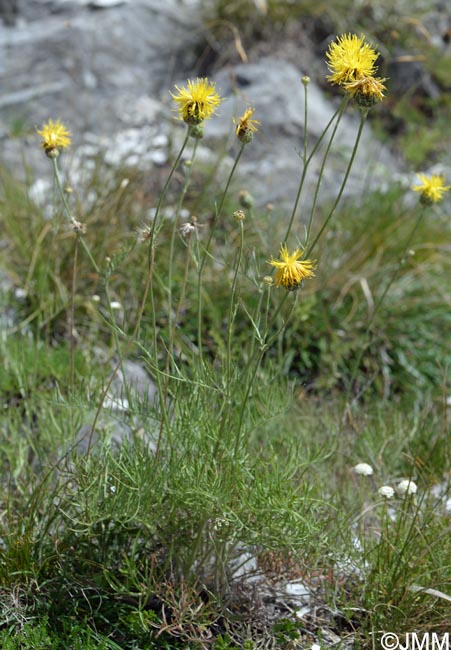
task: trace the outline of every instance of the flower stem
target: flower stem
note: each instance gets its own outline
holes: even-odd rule
[[[304,84],[304,122],[303,145],[303,157],[304,169],[307,162],[307,151],[308,129],[308,84]]]
[[[360,123],[357,135],[350,159],[347,168],[346,172],[336,199],[328,215],[316,236],[314,240],[309,246],[305,257],[308,258],[319,240],[334,214],[343,193],[352,167],[357,151],[363,130],[367,115],[367,111],[362,111]]]
[[[249,378],[241,405],[239,415],[239,419],[236,431],[237,431],[235,441],[234,456],[236,457],[239,447],[246,408],[250,397],[252,388],[254,384],[255,378],[265,353],[285,328],[293,312],[297,302],[298,293],[296,293],[291,305],[288,313],[282,324],[274,334],[261,346]],[[282,307],[286,300],[288,291],[281,301],[273,316],[270,320],[270,324],[276,319]],[[253,359],[250,359],[241,377],[246,376],[251,367]]]
[[[231,372],[231,363],[232,353],[231,349],[232,343],[232,334],[237,305],[235,304],[236,299],[237,280],[241,262],[244,244],[244,229],[243,222],[239,221],[240,231],[240,240],[237,258],[235,265],[234,276],[233,276],[229,306],[228,324],[227,333],[226,373],[227,398],[230,396]]]
[[[162,393],[163,397],[162,401],[165,405],[168,398],[169,392],[170,370],[170,364],[173,357],[173,351],[175,335],[176,330],[182,304],[184,300],[188,277],[190,257],[191,257],[191,245],[192,232],[189,232],[187,240],[187,246],[185,262],[184,276],[179,299],[176,310],[175,316],[170,327],[170,336],[166,358],[165,371],[165,381]],[[160,423],[160,427],[157,442],[155,456],[158,457],[160,450],[164,425],[167,424],[166,419],[162,418]],[[152,329],[156,332],[156,326]]]
[[[61,183],[57,158],[52,158],[54,174],[57,186],[67,218],[73,223],[74,219],[70,211],[62,185]]]
[[[154,242],[157,220],[163,200],[167,192],[170,181],[180,161],[189,137],[189,129],[176,159],[171,169],[158,201],[153,221],[149,238],[148,259],[147,270],[144,289],[140,304],[138,308],[134,329],[126,345],[122,356],[114,368],[109,380],[102,394],[90,429],[87,450],[88,457],[92,446],[93,437],[96,425],[103,407],[103,404],[113,381],[122,364],[122,360],[128,353],[137,338],[139,331],[153,277],[155,248]],[[161,398],[162,391],[160,385],[161,381],[158,373],[157,378]],[[166,414],[165,404],[162,402],[162,411]]]
[[[306,160],[304,164],[301,178],[294,204],[288,227],[284,238],[283,243],[286,243],[291,231],[301,195],[309,165],[312,159],[319,147],[331,125],[335,119],[342,109],[343,104],[345,103],[345,98],[339,108],[335,111],[312,150],[312,151]]]
[[[193,164],[195,157],[199,141],[196,137],[191,158],[191,164],[188,169],[178,202],[173,224],[171,235],[169,253],[168,284],[168,331],[172,332],[172,317],[173,279],[173,265],[175,245],[175,238],[177,229],[179,222],[179,218],[184,199],[191,180]],[[172,355],[172,345],[170,342],[168,350],[168,356]],[[175,328],[177,321],[177,317],[175,320]]]
[[[346,95],[339,108],[339,114],[327,146],[320,170],[317,182],[313,201],[308,224],[306,234],[306,247],[308,244],[309,239],[318,198],[325,167],[331,148],[335,136],[348,102],[348,98]]]
[[[76,222],[69,208],[65,194],[61,183],[57,157],[52,159],[54,174],[54,176],[66,216],[73,226]],[[80,232],[77,232],[77,236],[83,247],[96,273],[100,273],[100,270],[92,255],[90,250],[83,236]]]
[[[199,357],[202,361],[202,276],[203,270],[207,257],[209,254],[209,249],[214,232],[223,208],[226,197],[233,177],[243,152],[246,145],[242,144],[235,160],[232,168],[227,180],[225,188],[218,208],[216,211],[205,248],[201,257],[198,269],[197,295],[198,301],[198,339]]]
[[[70,296],[70,305],[68,322],[69,336],[70,362],[70,385],[72,392],[74,391],[75,379],[75,342],[74,337],[75,315],[75,299],[77,276],[78,240],[79,242],[78,236],[75,240],[74,252],[72,270],[72,278]]]
[[[72,278],[71,291],[69,324],[70,368],[71,385],[73,388],[74,380],[74,342],[73,338],[74,320],[74,311],[76,276],[76,269],[78,254],[78,243],[80,241],[96,272],[100,275],[100,270],[92,255],[90,249],[81,233],[78,229],[76,232],[77,236],[74,254]],[[123,366],[123,356],[120,351],[120,345],[118,336],[114,321],[114,316],[107,284],[106,282],[105,293],[117,354],[119,360],[114,373],[113,379],[119,369],[121,369],[127,398],[130,404],[130,396],[125,373]],[[52,158],[54,175],[65,213],[72,225],[78,225],[69,208],[63,188],[61,183],[57,158]],[[91,430],[89,435],[88,452],[89,453],[92,441],[93,430]],[[102,405],[107,393],[105,391],[101,404]],[[108,385],[108,390],[111,385],[112,378]],[[98,416],[97,413],[95,420]]]

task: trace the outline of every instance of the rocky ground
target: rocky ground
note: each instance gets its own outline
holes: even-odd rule
[[[50,117],[59,118],[70,127],[73,135],[71,184],[80,182],[79,172],[88,170],[99,151],[107,165],[139,167],[146,171],[166,165],[169,142],[183,137],[184,127],[172,117],[169,90],[206,67],[200,56],[206,41],[202,10],[203,3],[171,0],[162,3],[156,0],[31,0],[16,3],[17,14],[10,11],[0,30],[1,78],[3,92],[0,101],[0,136],[2,140],[2,160],[18,174],[22,172],[23,148],[27,162],[36,170],[38,181],[44,174],[41,153],[38,149],[35,129]],[[259,205],[292,206],[298,185],[301,166],[300,159],[304,130],[304,90],[300,81],[302,74],[310,75],[308,133],[309,145],[314,144],[340,101],[339,96],[328,93],[315,80],[322,81],[328,70],[305,38],[300,38],[297,58],[294,34],[292,39],[257,44],[250,52],[242,51],[234,60],[245,59],[252,62],[223,61],[217,54],[215,70],[208,71],[224,98],[219,117],[209,122],[200,154],[206,162],[215,160],[217,151],[231,129],[231,119],[249,105],[253,106],[262,125],[259,135],[247,150],[240,171],[242,184],[256,194]],[[379,187],[404,169],[401,160],[377,139],[367,124],[347,192],[360,193],[362,176],[366,187]],[[322,198],[333,196],[339,186],[359,123],[358,110],[351,108],[342,121],[323,184]],[[307,183],[313,189],[322,158],[319,154],[313,161]],[[232,138],[227,151],[232,158],[237,151]],[[21,138],[10,138],[20,132]]]
[[[252,51],[242,52],[228,61],[218,56],[211,72],[199,68],[199,55],[206,41],[200,2],[166,0],[3,0],[0,5],[3,23],[0,27],[0,117],[1,159],[17,176],[23,175],[23,158],[34,171],[33,191],[38,199],[50,185],[35,129],[50,118],[60,118],[73,132],[73,147],[67,157],[71,184],[82,183],[100,154],[106,167],[137,167],[148,173],[166,166],[173,144],[183,138],[185,128],[172,117],[169,91],[175,83],[183,84],[187,78],[208,72],[224,98],[219,117],[209,122],[198,156],[212,164],[231,130],[232,118],[248,106],[253,106],[262,129],[245,153],[239,173],[241,184],[252,192],[259,204],[292,207],[301,172],[300,154],[304,135],[304,92],[301,75],[310,75],[308,134],[309,146],[316,142],[339,103],[339,95],[330,93],[322,82],[328,70],[307,36],[297,46],[295,33],[289,41],[256,44]],[[254,598],[259,605],[262,624],[292,613],[310,627],[313,636],[303,642],[309,648],[320,631],[326,645],[352,645],[352,622],[324,607],[313,586],[304,584],[301,576],[277,584],[270,581],[255,557],[244,552],[238,560],[241,574],[234,576],[248,604]],[[382,187],[395,177],[411,180],[400,155],[381,142],[367,123],[347,192],[358,195],[364,189]],[[340,184],[360,121],[357,109],[350,108],[342,121],[323,183],[322,199],[334,196]],[[111,409],[127,410],[119,377],[111,396]],[[126,369],[128,381],[141,385],[143,368],[130,362]],[[322,157],[315,157],[306,183],[314,189]],[[237,150],[237,143],[231,137],[224,165],[226,170]],[[121,425],[118,431],[119,442],[129,431]],[[426,74],[423,86],[435,93]],[[81,452],[87,430],[80,429]],[[258,628],[258,616],[252,618]],[[401,84],[396,76],[392,83]]]

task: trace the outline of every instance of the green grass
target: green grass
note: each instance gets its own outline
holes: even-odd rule
[[[443,412],[431,406],[409,412],[407,404],[383,402],[355,410],[342,421],[343,404],[339,400],[309,404],[302,400],[284,411],[278,397],[280,412],[259,425],[254,415],[246,455],[235,462],[225,444],[221,456],[214,457],[215,426],[200,399],[190,403],[178,394],[173,430],[175,452],[156,461],[142,440],[123,445],[119,452],[106,446],[98,447],[90,458],[60,456],[51,469],[49,447],[61,434],[62,421],[67,419],[67,407],[48,394],[47,416],[41,419],[47,440],[39,442],[38,454],[48,453],[45,472],[37,472],[21,459],[28,448],[21,439],[24,431],[10,429],[8,449],[2,444],[2,475],[11,477],[5,485],[1,531],[0,573],[5,640],[12,629],[31,639],[50,639],[60,648],[82,633],[87,647],[154,648],[166,638],[170,647],[177,647],[177,625],[183,622],[184,642],[201,637],[205,630],[224,634],[220,601],[235,592],[226,566],[244,547],[272,560],[280,580],[286,572],[283,557],[290,557],[290,569],[315,591],[319,603],[331,599],[343,616],[350,616],[356,635],[365,640],[373,629],[420,630],[446,630],[448,602],[410,590],[413,585],[450,592],[449,548],[446,541],[447,519],[442,500],[429,496],[431,487],[446,481],[450,455]],[[398,499],[385,506],[375,492],[380,485],[395,482],[403,477],[412,477],[419,486],[417,501]],[[351,467],[362,459],[374,465],[375,477],[354,477]],[[163,605],[171,617],[167,634],[156,636],[163,623]],[[360,533],[364,548],[358,553],[351,540]],[[365,612],[361,620],[355,620],[353,606]],[[386,506],[399,513],[394,520],[387,516]],[[443,486],[443,497],[449,494],[449,486]],[[66,430],[66,444],[74,433]]]
[[[224,274],[205,277],[215,288],[215,301],[204,300],[205,320],[208,325],[202,374],[190,370],[187,342],[196,338],[196,324],[187,311],[175,346],[184,379],[171,384],[170,447],[157,459],[148,451],[162,412],[132,393],[128,419],[138,418],[145,427],[118,450],[109,444],[108,427],[100,430],[101,441],[88,457],[76,455],[73,445],[80,426],[91,421],[109,370],[96,361],[95,347],[115,348],[107,321],[98,317],[86,297],[95,292],[96,280],[82,271],[76,309],[80,332],[75,360],[76,389],[70,388],[68,344],[64,337],[67,297],[51,318],[43,317],[52,287],[67,285],[71,267],[64,247],[54,246],[51,284],[41,271],[49,261],[42,248],[34,248],[32,233],[41,228],[38,215],[31,223],[26,212],[8,241],[11,273],[19,286],[38,275],[41,294],[17,306],[20,328],[2,340],[1,398],[9,408],[2,415],[0,461],[3,484],[0,567],[3,647],[112,648],[197,647],[206,631],[224,645],[239,637],[233,622],[223,618],[223,600],[234,598],[236,586],[229,572],[232,560],[248,548],[284,575],[289,570],[311,587],[320,603],[331,599],[364,645],[375,629],[445,629],[447,602],[411,589],[412,585],[449,592],[448,548],[442,535],[447,525],[443,502],[430,496],[431,486],[445,482],[450,459],[445,414],[439,402],[448,362],[449,289],[447,285],[446,225],[438,214],[428,213],[417,232],[412,254],[403,263],[368,336],[368,290],[376,301],[400,259],[414,219],[413,210],[403,207],[404,190],[394,186],[390,192],[365,196],[357,213],[352,204],[344,205],[327,240],[317,252],[321,263],[315,286],[305,287],[286,333],[261,366],[243,421],[239,411],[245,389],[239,362],[233,374],[226,411],[222,376],[216,361],[224,356],[229,283]],[[377,486],[411,476],[420,486],[417,500],[395,499],[393,521],[377,494]],[[120,267],[111,282],[115,295],[127,306],[139,294],[140,264],[134,264],[126,282]],[[357,390],[364,390],[365,400],[345,410],[345,394],[356,351],[367,346],[356,375]],[[244,312],[234,331],[233,350],[243,361],[251,325]],[[259,283],[243,278],[239,298],[251,308],[260,295]],[[165,337],[164,279],[156,284],[157,322],[161,337]],[[351,467],[361,460],[373,464],[375,477],[354,477]],[[28,239],[35,270],[14,263]],[[235,222],[226,222],[222,241],[234,243]],[[140,341],[150,340],[153,320],[145,316]],[[169,243],[162,232],[158,250],[164,260]],[[273,635],[297,635],[289,622]],[[249,630],[247,647],[257,647],[258,633]],[[360,533],[364,545],[359,552],[351,540]],[[227,267],[234,253],[224,249],[222,257]],[[265,263],[250,256],[246,268]],[[93,246],[114,247],[106,237]],[[13,208],[23,201],[17,188]],[[4,222],[5,231],[12,233],[13,223]],[[250,231],[250,246],[258,249]]]
[[[180,649],[253,650],[271,643],[283,650],[320,642],[325,628],[361,647],[376,647],[380,631],[447,632],[451,578],[448,513],[450,449],[446,401],[451,363],[449,261],[451,228],[440,204],[423,210],[406,195],[412,191],[399,185],[342,202],[313,255],[318,261],[317,274],[294,293],[271,285],[269,259],[276,257],[286,226],[281,215],[246,209],[244,223],[231,217],[241,204],[234,188],[225,199],[208,255],[204,247],[222,199],[214,169],[183,170],[185,187],[169,191],[166,204],[182,204],[198,216],[200,225],[192,239],[180,236],[169,219],[159,220],[155,242],[137,245],[135,230],[159,195],[139,174],[104,177],[100,164],[87,187],[67,194],[73,216],[88,225],[83,242],[68,228],[56,197],[51,218],[31,201],[28,189],[2,170],[0,198],[3,240],[0,263],[6,282],[0,301],[9,314],[0,337],[0,487],[0,645],[10,650],[34,648],[123,650]],[[293,610],[275,613],[265,603],[276,586],[297,579],[312,591],[312,614],[298,618]],[[138,360],[156,386],[157,398],[154,403],[128,383],[118,358]],[[115,367],[124,384],[122,410],[102,406]],[[418,486],[417,494],[384,500],[377,489],[409,479]],[[235,570],[251,557],[267,586],[255,588]],[[332,207],[324,204],[316,213],[313,237]],[[362,477],[352,470],[360,462],[370,463],[375,473]],[[140,315],[147,276],[152,282]],[[88,204],[87,197],[94,189],[97,200]]]

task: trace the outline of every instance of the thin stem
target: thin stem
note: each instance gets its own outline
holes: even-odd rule
[[[94,269],[97,274],[100,274],[100,269],[96,262],[95,261],[87,244],[85,239],[81,233],[78,233],[78,238]]]
[[[148,296],[154,269],[154,237],[157,220],[162,203],[168,189],[170,181],[181,158],[189,137],[189,128],[179,153],[171,169],[158,201],[149,238],[149,249],[147,270],[143,295],[137,313],[135,326],[131,336],[126,344],[123,357],[128,353],[136,339],[139,331]],[[121,358],[114,368],[106,387],[103,392],[90,429],[87,450],[88,457],[91,449],[94,432],[105,400],[112,383],[116,375],[122,364]],[[165,409],[164,404],[162,406],[163,412]]]
[[[326,151],[323,159],[318,178],[308,224],[306,234],[306,247],[308,244],[312,225],[317,203],[321,184],[323,177],[325,167],[331,148],[335,136],[348,102],[347,95],[341,104],[339,114],[332,133],[328,143]]]
[[[286,291],[278,306],[276,310],[269,320],[266,324],[265,339],[267,336],[270,328],[277,318],[282,308],[288,297],[291,292]],[[297,292],[296,295],[296,299],[293,303],[293,305],[290,311],[290,316],[294,305],[297,299]],[[271,339],[271,343],[274,339],[274,335]],[[266,348],[267,346],[270,344],[266,344]]]
[[[221,215],[225,200],[233,177],[243,152],[246,145],[243,143],[241,146],[227,180],[225,188],[218,208],[216,211],[210,231],[208,239],[199,263],[198,272],[197,294],[198,302],[198,338],[199,356],[202,361],[202,278],[203,269],[208,255],[211,242],[218,220]]]
[[[172,316],[173,266],[175,243],[175,238],[181,210],[185,196],[191,180],[193,165],[199,141],[197,137],[194,143],[191,163],[186,174],[185,181],[181,191],[174,219],[171,235],[169,253],[168,286],[168,329],[171,333],[172,325]],[[171,354],[171,345],[169,345],[168,354]]]
[[[61,182],[60,178],[57,158],[52,158],[53,167],[54,171],[54,175],[58,189],[67,218],[73,223],[74,219],[70,211],[64,191]]]
[[[191,255],[191,248],[192,232],[190,232],[187,237],[187,249],[185,261],[184,273],[179,300],[177,306],[174,320],[172,328],[169,350],[172,350],[178,321],[182,305],[183,304],[188,280],[189,266]]]
[[[77,235],[73,266],[73,275],[71,291],[71,310],[72,314],[70,320],[71,324],[70,339],[71,384],[73,388],[74,369],[73,365],[74,343],[72,333],[74,318],[74,304],[76,273],[76,267],[78,251],[78,242],[80,241],[96,272],[100,275],[100,270],[92,255],[88,245],[79,229],[80,225],[72,215],[65,196],[60,179],[57,158],[52,159],[55,179],[61,198],[66,215],[72,225],[77,227],[76,231]],[[118,335],[114,325],[115,319],[111,305],[111,301],[108,288],[108,275],[105,287],[105,294],[111,323],[113,326],[113,336],[115,341],[115,345],[119,361],[118,366],[122,371],[123,381],[127,399],[129,403],[131,398],[122,361],[123,357],[120,352],[120,347]]]
[[[252,358],[254,354],[256,340],[262,340],[260,332],[261,319],[261,315],[262,305],[265,292],[267,296],[266,302],[265,323],[266,326],[268,314],[267,312],[269,303],[268,301],[269,287],[264,288],[266,289],[260,289],[258,302],[254,312],[256,318],[252,319],[255,332],[252,337],[250,349],[249,354],[249,358]]]
[[[290,234],[293,224],[306,176],[309,165],[313,157],[320,146],[329,128],[339,113],[346,98],[344,98],[342,103],[339,108],[336,109],[318,140],[314,146],[304,165],[300,182],[294,204],[288,227],[284,239],[283,243],[286,243]]]
[[[249,380],[246,389],[241,405],[235,443],[234,455],[237,455],[246,407],[250,396],[252,387],[254,383],[255,377],[260,366],[262,360],[266,352],[273,342],[285,328],[293,312],[297,302],[298,294],[296,293],[288,314],[281,326],[267,342],[263,345],[261,347]],[[274,321],[286,299],[288,292],[287,293],[279,304],[279,306],[270,322]],[[249,370],[252,360],[250,360],[242,376],[246,376],[248,370]]]
[[[154,248],[152,240],[149,247],[149,264],[143,298],[139,310],[134,330],[125,347],[123,358],[127,354],[134,342],[137,336],[142,318],[153,272],[154,260]],[[94,431],[103,406],[103,404],[114,379],[118,371],[122,365],[122,356],[114,368],[109,380],[103,392],[97,409],[94,418],[89,434],[87,450],[86,454],[89,455],[91,449]]]
[[[240,374],[241,384],[247,376],[255,361],[255,366],[245,395],[240,414],[239,425],[237,429],[237,438],[239,439],[240,432],[245,409],[256,372],[264,355],[268,348],[283,329],[287,321],[285,321],[269,342],[265,341],[270,327],[278,315],[287,298],[288,292],[284,295],[271,319],[268,322],[268,315],[270,300],[270,287],[268,287],[267,295],[265,319],[265,328],[260,345],[257,355],[254,351],[255,347],[255,341],[253,337],[249,357],[243,370]],[[229,368],[226,397],[223,401],[223,406],[218,416],[221,420],[216,443],[214,448],[213,455],[216,456],[222,438],[222,434],[227,424],[229,416],[230,388],[230,377],[231,373]],[[260,298],[258,310],[260,309],[262,298]],[[291,310],[287,319],[291,316]],[[223,416],[224,408],[225,412]]]
[[[138,309],[135,327],[126,349],[129,349],[136,338],[139,330],[148,295],[154,268],[154,242],[156,225],[163,199],[167,192],[170,182],[183,154],[189,138],[189,128],[181,148],[168,176],[158,201],[149,237],[148,261],[144,292]]]
[[[61,183],[57,157],[52,159],[54,174],[54,176],[61,199],[66,216],[72,225],[77,224],[76,220],[73,216],[68,205],[66,197]],[[88,246],[83,236],[80,232],[77,232],[77,236],[81,243],[90,261],[93,266],[96,273],[100,273],[100,270],[92,255]]]
[[[188,236],[186,257],[185,262],[184,275],[179,300],[177,306],[176,313],[170,329],[170,338],[166,357],[165,372],[165,382],[163,390],[163,401],[165,404],[169,393],[170,369],[170,363],[173,356],[174,339],[181,308],[184,301],[185,294],[188,278],[190,257],[191,255],[190,246],[192,235],[191,231]],[[156,450],[156,457],[158,457],[160,449],[165,419],[161,418]],[[156,327],[154,327],[154,331],[156,331]]]
[[[160,426],[155,453],[155,461],[159,458],[164,427],[166,427],[167,435],[170,449],[172,447],[172,438],[167,403],[167,396],[165,387],[169,385],[169,374],[165,378],[165,386],[163,386],[162,377],[159,372],[156,376],[157,385],[161,410],[161,419]],[[154,354],[155,358],[158,358],[157,353],[158,341],[157,339],[156,312],[153,288],[151,284],[150,291],[152,322],[152,334]]]
[[[304,84],[304,122],[303,145],[303,157],[304,169],[307,162],[307,150],[308,128],[308,82]]]
[[[75,299],[77,276],[78,240],[79,242],[78,236],[75,240],[74,252],[72,270],[72,277],[70,297],[70,304],[68,321],[69,337],[70,365],[70,383],[71,391],[74,392],[75,376],[75,358],[74,360],[75,352],[74,330],[75,314]]]
[[[263,229],[260,224],[255,222],[255,214],[253,208],[249,208],[248,211],[249,219],[253,226],[254,233],[258,236],[261,246],[263,250],[267,248],[268,244],[267,239],[263,235]]]
[[[306,258],[310,255],[319,240],[334,214],[343,193],[352,167],[357,151],[363,130],[367,115],[367,111],[362,111],[360,123],[355,143],[352,152],[350,160],[338,194],[336,199],[327,217],[311,245],[310,244],[306,253]]]
[[[239,221],[240,231],[240,241],[237,259],[235,266],[234,274],[233,278],[229,306],[228,324],[227,333],[227,345],[226,368],[226,377],[227,395],[230,396],[231,368],[231,359],[232,355],[231,351],[233,326],[236,312],[235,300],[238,275],[241,264],[242,255],[244,244],[244,230],[243,221]]]
[[[151,241],[153,239],[153,235],[155,231],[157,220],[162,204],[167,192],[170,182],[177,167],[182,157],[184,151],[188,142],[190,135],[190,128],[188,127],[186,135],[184,141],[175,161],[170,171],[167,179],[159,197],[156,208],[151,230],[150,237]]]
[[[260,353],[263,349],[263,353],[264,353],[283,329],[285,325],[288,318],[286,320],[279,330],[272,336],[269,342],[265,340],[268,334],[270,328],[280,312],[290,292],[286,291],[285,295],[280,302],[276,310],[269,321],[266,314],[265,324],[266,328],[262,339],[266,342],[260,344]],[[242,377],[245,377],[251,366],[253,361],[253,356],[250,356],[248,361],[242,373]],[[269,300],[269,291],[268,293],[268,302]],[[291,316],[292,307],[289,316]]]
[[[270,307],[271,299],[271,285],[269,285],[268,284],[266,294],[267,292],[265,310],[264,329],[264,333],[268,332],[269,311]]]
[[[212,225],[207,242],[203,254],[200,265],[199,272],[201,274],[208,254],[210,245],[218,220],[221,215],[224,204],[229,188],[231,182],[243,152],[246,145],[242,144],[235,160],[232,168],[227,180],[225,188],[223,193],[221,199],[218,209],[216,210]]]
[[[109,290],[109,281],[110,275],[108,272],[105,283],[105,294],[107,303],[109,318],[109,326],[113,333],[114,345],[115,346],[118,359],[119,367],[121,371],[123,380],[123,385],[125,390],[125,394],[128,404],[131,405],[131,395],[123,363],[124,355],[121,354],[118,330],[116,326],[116,319],[111,304],[111,300]]]

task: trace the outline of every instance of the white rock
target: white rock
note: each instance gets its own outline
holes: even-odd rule
[[[285,587],[287,594],[294,596],[301,597],[310,597],[310,591],[303,583],[295,581],[287,583]]]
[[[125,4],[129,3],[129,0],[87,0],[86,4],[91,7],[97,9],[106,9]]]
[[[29,189],[29,196],[32,201],[41,207],[46,204],[51,200],[52,196],[52,182],[46,179],[39,178],[33,183]]]

